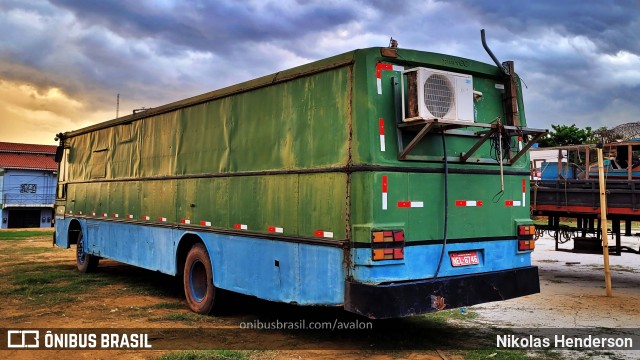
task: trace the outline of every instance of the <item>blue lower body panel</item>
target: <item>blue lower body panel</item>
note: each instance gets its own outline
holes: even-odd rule
[[[343,248],[223,234],[168,227],[157,227],[113,221],[105,221],[81,218],[56,218],[56,244],[66,248],[72,240],[68,239],[69,227],[72,221],[77,221],[83,232],[87,250],[89,254],[172,275],[178,274],[177,249],[185,234],[191,234],[200,238],[208,251],[212,266],[214,285],[219,288],[274,301],[311,305],[342,305],[344,301],[345,277]]]
[[[447,244],[438,275],[440,277],[456,276],[512,269],[531,265],[530,252],[518,252],[516,238],[503,240],[488,240],[472,242],[451,243]],[[372,261],[371,248],[361,248],[353,249],[352,260],[354,264],[353,279],[357,281],[368,283],[378,283],[432,278],[435,274],[442,251],[443,244],[417,245],[413,246],[409,244],[404,247],[404,260],[392,260]],[[479,264],[468,266],[453,267],[448,253],[455,252],[466,252],[475,250],[479,259]]]

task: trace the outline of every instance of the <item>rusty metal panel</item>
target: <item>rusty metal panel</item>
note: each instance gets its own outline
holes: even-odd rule
[[[322,236],[316,232],[331,232],[333,240],[341,240],[346,238],[348,200],[347,197],[347,175],[343,173],[325,173],[321,174],[304,174],[299,176],[299,232],[301,236],[314,236],[322,238]]]
[[[87,191],[87,184],[75,184],[74,188],[74,192],[73,209],[68,209],[73,211],[73,213],[77,215],[86,215]]]
[[[85,205],[83,210],[87,216],[91,216],[92,212],[98,214],[101,212],[100,199],[100,189],[101,187],[100,183],[82,183],[75,186],[81,186],[85,188]]]
[[[348,67],[333,70],[209,102],[144,119],[136,122],[103,129],[68,139],[71,147],[72,181],[98,179],[169,176],[283,169],[306,169],[323,166],[345,165],[348,158],[348,133],[349,101],[345,96],[349,87]]]
[[[175,175],[209,173],[223,173],[228,172],[229,152],[229,123],[234,117],[234,108],[236,101],[232,98],[225,98],[213,102],[197,105],[180,110],[180,116],[176,118],[177,122],[173,130],[176,134],[176,156]],[[144,121],[153,124],[150,119]]]
[[[106,128],[129,123],[146,118],[166,113],[215,100],[232,97],[235,95],[292,80],[309,76],[326,71],[350,65],[353,61],[355,54],[362,50],[355,50],[311,63],[285,70],[276,73],[224,88],[165,105],[150,109],[146,111],[122,117],[77,130],[68,132],[63,135],[67,138],[70,138],[100,130]]]
[[[111,195],[109,196],[108,216],[112,218],[127,219],[127,215],[132,215],[132,219],[141,220],[140,191],[140,183],[135,181],[130,182],[115,182],[109,183],[109,191]]]
[[[134,122],[114,128],[111,131],[114,137],[112,148],[109,149],[111,156],[110,162],[111,178],[130,178],[139,176],[140,164],[140,146],[139,131],[141,124],[140,122]]]
[[[276,175],[274,176],[251,176],[231,178],[229,189],[229,226],[236,229],[267,233],[272,232],[278,234],[280,233],[275,231],[269,231],[270,227],[282,228],[284,235],[299,235],[298,226],[298,175]]]
[[[163,223],[176,223],[176,188],[176,180],[150,180],[141,182],[140,197],[141,195],[141,211],[143,216],[150,216],[150,222]],[[114,194],[114,196],[121,196],[121,194]]]
[[[348,84],[348,69],[340,68],[308,77],[298,79],[238,95],[234,99],[235,104],[233,116],[228,116],[227,124],[229,139],[230,172],[283,169],[299,169],[346,164],[348,131],[347,124],[347,103],[344,97]]]
[[[140,128],[141,135],[140,159],[141,157],[140,174],[141,177],[164,176],[175,174],[176,158],[177,134],[176,130],[180,114],[176,111],[153,118],[153,121],[143,121]]]
[[[75,215],[76,209],[76,193],[77,185],[75,184],[69,184],[67,188],[67,200],[65,210],[67,215],[70,212]]]
[[[177,181],[177,198],[181,200],[176,203],[178,220],[183,219],[189,219],[191,224],[198,225],[204,222],[204,226],[224,229],[229,228],[229,178],[203,178],[199,179],[182,179]]]

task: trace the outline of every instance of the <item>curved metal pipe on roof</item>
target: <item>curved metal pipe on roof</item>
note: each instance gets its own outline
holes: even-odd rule
[[[486,41],[485,34],[485,30],[481,28],[481,36],[482,44],[485,50],[489,55],[492,59],[496,65],[501,71],[504,75],[509,75],[507,71],[490,49],[487,44]]]

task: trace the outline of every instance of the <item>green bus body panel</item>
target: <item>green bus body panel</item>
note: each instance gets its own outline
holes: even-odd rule
[[[443,174],[423,174],[396,172],[371,172],[354,174],[352,180],[352,205],[353,241],[365,243],[371,242],[371,229],[404,229],[407,242],[415,241],[442,240],[444,236],[444,183]],[[457,239],[515,236],[515,219],[529,219],[529,207],[516,206],[508,207],[504,205],[505,200],[521,201],[522,194],[520,182],[523,176],[506,176],[505,191],[500,197],[500,180],[498,176],[458,174],[448,174],[449,198],[448,239]],[[388,206],[386,210],[382,210],[382,176],[387,176],[388,188]],[[455,205],[456,200],[480,200],[485,199],[481,207],[460,207]],[[401,208],[396,205],[401,201],[423,201],[423,207],[415,208]]]
[[[443,237],[444,210],[442,161],[399,161],[392,79],[401,77],[400,71],[381,71],[382,94],[378,94],[376,82],[376,64],[380,62],[402,66],[406,69],[420,66],[473,75],[473,89],[483,93],[482,99],[474,103],[477,122],[488,123],[498,117],[505,118],[500,87],[503,81],[495,66],[446,55],[399,49],[397,58],[381,58],[379,47],[351,52],[310,64],[65,134],[66,144],[69,148],[69,181],[65,211],[114,215],[134,214],[136,220],[149,215],[151,224],[163,216],[170,225],[188,218],[193,226],[207,220],[216,229],[233,229],[235,224],[247,224],[247,231],[267,232],[268,227],[282,227],[284,236],[311,237],[318,231],[332,232],[334,240],[350,239],[356,242],[371,242],[371,229],[404,229],[407,241],[441,241]],[[495,174],[449,174],[449,239],[514,236],[516,219],[529,218],[528,207],[505,207],[504,200],[521,200],[521,176],[505,175],[505,193],[491,201],[500,189],[499,165],[449,164],[452,170],[492,170]],[[480,138],[469,131],[446,135],[447,156],[456,157],[470,149]],[[428,134],[411,153],[419,156],[440,157],[444,154],[440,134]],[[357,165],[397,166],[397,170],[352,172],[344,170]],[[381,176],[388,176],[389,189],[388,210],[383,210],[381,204]],[[455,200],[482,200],[484,206],[475,208],[455,207]],[[528,171],[528,156],[524,156],[506,170]],[[379,121],[382,117],[386,134],[386,151],[380,151]],[[423,208],[397,208],[397,201],[423,201]],[[489,158],[491,150],[487,141],[473,157]],[[526,125],[523,103],[519,97],[520,126]],[[408,168],[426,170],[421,173]]]
[[[124,125],[97,130],[91,133],[70,138],[70,182],[96,179],[113,179],[202,174],[210,174],[283,169],[307,169],[347,164],[349,102],[349,67],[343,67],[229,97],[155,116]],[[126,132],[129,138],[122,138],[123,127],[131,127]]]
[[[496,67],[474,61],[451,56],[403,49],[398,49],[398,59],[393,59],[381,57],[379,51],[364,51],[356,53],[354,71],[354,104],[353,109],[354,147],[355,151],[353,155],[354,163],[381,164],[392,164],[400,166],[416,166],[431,167],[435,165],[410,161],[398,161],[398,147],[395,129],[396,125],[396,115],[392,84],[392,78],[401,76],[399,71],[381,71],[382,95],[377,94],[375,69],[378,62],[403,66],[406,70],[417,67],[424,67],[453,72],[469,74],[473,76],[473,89],[483,93],[482,99],[474,103],[477,123],[489,123],[500,117],[505,121],[505,115],[502,103],[502,90],[495,86],[505,84]],[[429,135],[417,145],[411,154],[441,157],[443,155],[440,135]],[[474,136],[462,136],[448,135],[447,140],[448,156],[459,156],[461,152],[466,152],[474,145],[478,138]],[[380,118],[384,119],[385,128],[388,133],[386,137],[386,152],[379,152],[379,129],[378,122]],[[488,142],[477,151],[474,157],[490,158],[490,148]],[[526,126],[526,118],[521,96],[519,96],[519,108],[520,126]],[[523,157],[512,168],[528,168],[528,160]]]
[[[401,76],[399,71],[381,71],[382,94],[378,94],[375,69],[378,62],[402,66],[407,70],[418,66],[473,75],[473,89],[482,92],[482,99],[474,102],[476,123],[490,123],[498,117],[505,119],[501,86],[504,80],[495,66],[446,55],[399,49],[397,59],[381,57],[379,51],[356,52],[354,70],[353,115],[353,163],[362,164],[396,166],[398,170],[385,172],[355,173],[352,178],[351,214],[352,242],[371,243],[371,231],[375,229],[403,229],[406,241],[441,241],[444,237],[444,165],[442,161],[399,161],[396,127],[396,113],[392,80]],[[505,200],[522,201],[521,182],[524,176],[505,175],[505,192],[500,196],[499,165],[475,164],[471,161],[465,164],[449,163],[451,170],[493,170],[496,174],[448,174],[449,210],[447,239],[485,238],[515,236],[516,223],[529,218],[528,199],[524,207],[506,207]],[[451,158],[467,152],[480,138],[462,131],[457,134],[446,134],[447,157]],[[441,159],[444,153],[441,134],[435,133],[426,136],[412,151],[412,155],[423,155]],[[514,165],[504,167],[510,171],[528,171],[528,156],[523,156]],[[382,175],[388,177],[388,209],[382,210]],[[455,207],[456,200],[483,200],[483,207]],[[472,158],[490,158],[492,153],[488,140]],[[423,208],[398,208],[398,201],[423,201]],[[384,120],[386,151],[380,151],[379,118]],[[527,126],[521,95],[518,99],[520,126]],[[411,173],[408,168],[404,173],[402,167],[440,170],[435,173]],[[412,140],[405,133],[405,144]]]

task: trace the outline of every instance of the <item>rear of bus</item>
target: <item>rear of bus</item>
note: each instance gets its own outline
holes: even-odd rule
[[[375,49],[362,50],[356,53],[353,71],[352,112],[352,173],[350,183],[350,207],[351,239],[345,299],[345,309],[373,318],[397,317],[514,298],[540,292],[537,267],[531,266],[531,254],[535,247],[534,230],[529,214],[528,149],[544,131],[527,128],[518,77],[495,66],[450,56],[402,49]]]

